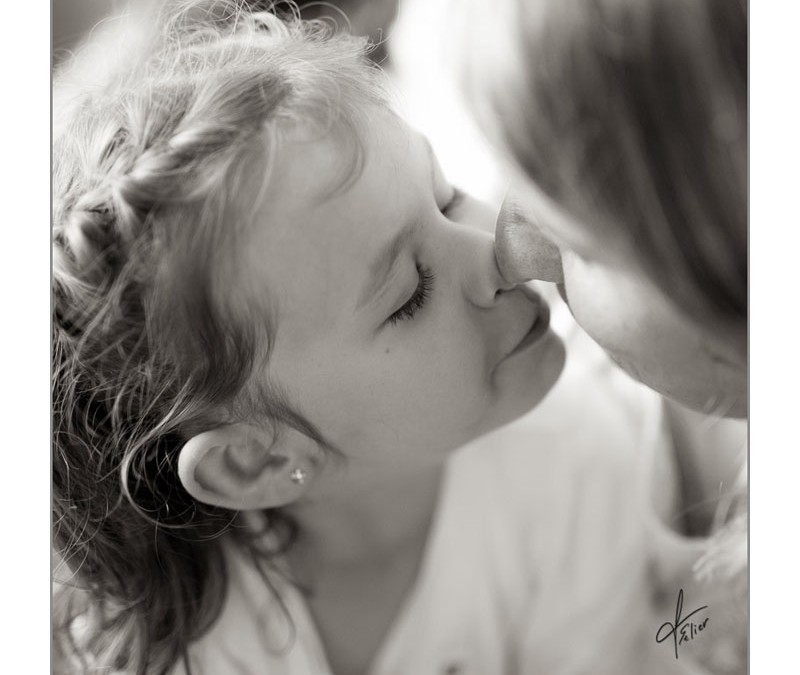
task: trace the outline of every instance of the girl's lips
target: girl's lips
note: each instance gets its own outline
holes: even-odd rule
[[[517,345],[508,355],[506,359],[525,350],[529,347],[537,343],[547,332],[549,327],[550,315],[549,307],[545,301],[540,298],[537,293],[536,297],[538,306],[536,314],[530,328]]]

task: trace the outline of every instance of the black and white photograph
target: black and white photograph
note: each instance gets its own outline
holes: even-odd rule
[[[743,675],[750,672],[750,26],[747,0],[52,0],[50,107],[50,672],[63,675]]]

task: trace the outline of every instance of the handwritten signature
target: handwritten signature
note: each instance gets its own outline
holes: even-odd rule
[[[659,628],[656,634],[656,642],[660,643],[672,637],[673,641],[675,658],[678,659],[678,646],[692,640],[707,627],[709,620],[708,616],[701,622],[697,623],[688,621],[690,617],[708,608],[707,604],[682,617],[684,597],[683,589],[680,589],[678,595],[674,623],[668,622],[663,623]]]

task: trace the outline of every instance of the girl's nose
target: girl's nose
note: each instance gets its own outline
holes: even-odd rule
[[[509,281],[502,275],[498,266],[494,250],[493,237],[488,233],[475,231],[469,234],[472,242],[469,246],[469,255],[466,259],[464,269],[468,296],[474,305],[483,308],[492,308],[496,303],[498,298],[504,293],[514,288],[516,284]]]
[[[495,225],[495,253],[501,274],[508,282],[515,284],[534,279],[563,284],[563,274],[560,250],[545,236],[521,206],[513,193],[509,192],[503,202]]]

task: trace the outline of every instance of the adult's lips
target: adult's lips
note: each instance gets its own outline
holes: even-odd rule
[[[509,194],[505,198],[496,222],[495,237],[495,253],[499,270],[504,278],[511,283],[519,283],[533,279],[555,282],[563,282],[563,274],[560,250],[542,233],[539,227],[528,215],[513,195]]]

